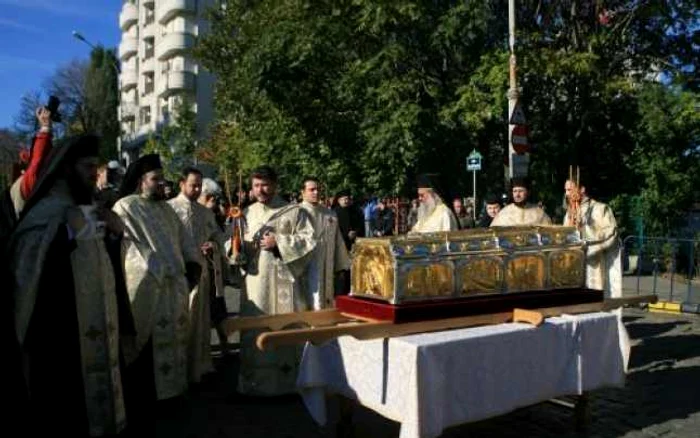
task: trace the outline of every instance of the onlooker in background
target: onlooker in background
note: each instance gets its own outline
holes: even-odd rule
[[[337,205],[334,209],[338,217],[339,227],[347,250],[350,251],[357,237],[364,237],[365,233],[363,217],[362,213],[359,208],[353,205],[349,190],[342,190],[336,194]]]
[[[498,196],[491,196],[486,198],[486,210],[479,223],[479,227],[489,227],[493,219],[497,216],[501,209],[501,204],[500,200]]]
[[[104,164],[98,167],[95,199],[95,203],[100,207],[108,209],[112,208],[119,198],[118,189],[109,182],[109,169],[107,164]]]
[[[364,219],[365,227],[365,236],[371,236],[375,234],[374,231],[377,226],[377,222],[379,214],[377,206],[377,201],[376,197],[370,197],[367,201],[363,208]]]
[[[408,229],[412,229],[417,222],[420,202],[418,199],[411,200],[411,204],[407,219]]]
[[[393,235],[394,221],[394,213],[391,208],[388,208],[383,200],[379,200],[377,203],[378,216],[377,227],[375,231],[374,230],[374,235],[378,237],[389,236]]]
[[[461,229],[472,228],[474,227],[474,221],[472,216],[473,212],[469,211],[469,213],[465,208],[463,202],[461,198],[455,198],[453,201],[453,208]]]
[[[174,184],[174,182],[167,180],[164,181],[163,191],[165,199],[165,200],[169,200],[175,197]]]
[[[209,287],[210,314],[211,325],[216,331],[221,349],[223,355],[228,354],[228,339],[226,332],[224,323],[228,315],[224,293],[223,285],[228,280],[228,275],[224,275],[227,265],[222,251],[219,259],[216,260],[212,257],[208,266],[210,279],[214,279],[213,287]],[[225,233],[222,225],[226,218],[220,209],[222,191],[221,187],[213,180],[209,178],[203,178],[202,187],[198,202],[212,211],[217,219],[222,239]],[[224,247],[223,241],[220,248]]]

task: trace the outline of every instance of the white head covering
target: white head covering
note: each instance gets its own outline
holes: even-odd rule
[[[209,178],[203,178],[202,183],[201,195],[212,196],[222,196],[222,190],[220,186],[213,179]]]

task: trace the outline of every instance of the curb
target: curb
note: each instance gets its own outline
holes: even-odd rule
[[[648,305],[648,309],[650,312],[675,314],[686,313],[700,315],[700,303],[679,303],[673,302],[659,301],[656,303],[651,303]]]

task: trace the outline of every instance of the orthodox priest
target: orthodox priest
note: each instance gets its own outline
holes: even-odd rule
[[[180,193],[174,198],[167,201],[177,214],[183,225],[185,232],[200,251],[201,264],[206,267],[202,272],[198,284],[190,293],[189,303],[190,325],[190,333],[188,357],[189,361],[189,377],[191,382],[199,382],[203,374],[212,371],[211,348],[210,288],[218,289],[219,295],[223,294],[222,263],[222,248],[224,240],[223,234],[217,223],[213,212],[198,202],[202,188],[202,173],[197,169],[190,167],[183,170],[179,185]]]
[[[316,244],[312,222],[307,212],[297,204],[285,202],[277,193],[277,176],[275,171],[266,165],[253,170],[251,177],[252,194],[257,201],[245,209],[246,228],[243,245],[246,261],[242,292],[240,316],[273,315],[298,311],[309,310],[302,288],[302,277]],[[295,387],[300,353],[296,347],[278,348],[270,352],[262,352],[254,345],[258,331],[243,331],[241,335],[240,370],[238,392],[246,395],[269,396],[295,392]]]
[[[577,227],[580,231],[582,239],[586,242],[586,288],[604,291],[605,298],[622,298],[622,283],[621,246],[615,218],[611,208],[607,204],[594,200],[588,196],[584,185],[580,185],[577,176],[576,181],[570,179],[565,182],[565,194],[567,205],[567,212],[564,219],[564,225]],[[620,346],[625,358],[625,370],[628,364],[630,351],[629,336],[622,322],[622,314],[621,309],[617,309],[618,325],[620,336]]]
[[[339,226],[338,218],[335,212],[319,203],[319,182],[317,178],[308,176],[303,181],[301,207],[308,213],[312,221],[316,245],[304,276],[304,292],[306,296],[306,304],[312,310],[318,310],[333,307],[335,294],[336,276],[349,271],[351,264]]]
[[[132,408],[142,415],[149,410],[149,404],[156,401],[174,398],[182,394],[187,388],[187,357],[189,337],[189,295],[201,275],[200,255],[175,212],[164,200],[164,181],[160,159],[157,153],[143,156],[129,166],[120,191],[124,196],[112,207],[125,224],[124,246],[126,283],[137,331],[135,346],[127,357],[127,376],[130,386],[127,395]]]
[[[417,193],[420,204],[418,208],[417,220],[416,224],[412,227],[411,232],[422,233],[459,230],[459,225],[455,214],[445,202],[445,199],[450,199],[446,192],[444,187],[440,182],[440,177],[436,174],[420,174],[417,179]]]
[[[76,437],[116,435],[126,426],[126,415],[122,387],[120,335],[135,335],[122,275],[120,250],[123,227],[118,217],[109,210],[96,210],[91,204],[96,182],[99,145],[98,137],[88,135],[71,140],[51,151],[25,204],[9,243],[9,258],[14,306],[14,322],[17,340],[21,348],[24,375],[28,392],[27,417],[22,427],[37,436],[47,436],[59,429],[62,434]]]
[[[618,298],[622,296],[621,247],[615,217],[610,207],[606,204],[595,200],[587,196],[585,185],[578,185],[574,180],[567,180],[565,184],[565,193],[568,208],[564,220],[564,225],[577,227],[581,232],[581,236],[586,243],[587,248],[586,273],[586,284],[588,288],[605,291],[606,297]]]
[[[530,191],[530,186],[529,181],[525,178],[513,178],[511,181],[511,189],[513,202],[502,209],[491,222],[490,226],[521,226],[548,225],[552,224],[550,217],[545,213],[543,209],[536,205],[528,203],[528,199]]]

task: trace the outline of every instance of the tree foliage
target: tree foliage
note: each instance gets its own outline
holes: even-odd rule
[[[100,156],[105,160],[114,159],[117,155],[117,143],[120,133],[117,109],[119,103],[117,59],[113,50],[106,50],[100,46],[92,50],[90,60],[73,60],[66,64],[59,66],[53,74],[45,80],[42,88],[25,94],[20,103],[20,109],[15,118],[15,131],[28,144],[36,129],[35,110],[46,103],[50,94],[59,98],[61,102],[59,110],[62,116],[62,122],[53,128],[60,135],[77,135],[87,133],[97,134],[102,138]]]
[[[211,14],[212,32],[200,41],[195,53],[207,68],[216,74],[216,108],[220,128],[216,146],[223,165],[247,169],[264,161],[280,169],[285,187],[296,187],[302,174],[317,174],[331,190],[348,186],[358,193],[395,194],[413,191],[413,174],[423,171],[440,171],[456,192],[471,193],[471,177],[464,170],[466,155],[475,148],[484,155],[484,170],[477,175],[480,194],[501,192],[504,180],[503,164],[507,159],[507,115],[508,59],[507,1],[469,0],[440,2],[421,0],[233,0]],[[530,171],[538,196],[552,210],[560,204],[569,164],[581,165],[584,182],[594,195],[607,201],[620,196],[635,196],[663,208],[642,209],[655,233],[665,233],[674,227],[679,215],[694,199],[692,186],[700,181],[689,169],[697,165],[697,75],[700,13],[695,0],[663,0],[652,2],[633,0],[517,0],[519,86],[534,146]]]

